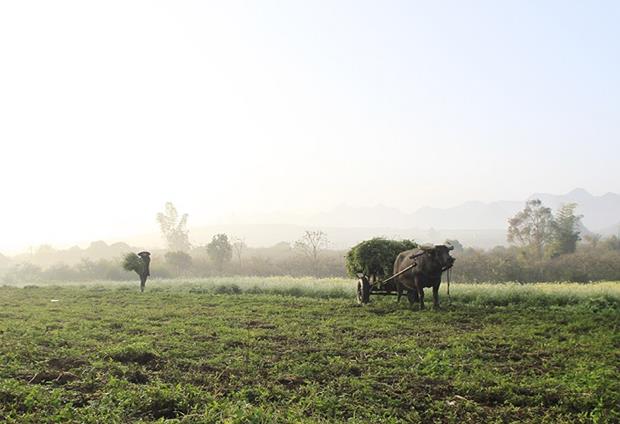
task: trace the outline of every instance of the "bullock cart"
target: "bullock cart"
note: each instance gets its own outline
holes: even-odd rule
[[[383,280],[377,281],[372,281],[368,275],[362,274],[358,274],[357,290],[356,295],[358,303],[363,304],[369,303],[370,295],[385,296],[393,295],[394,296],[398,295],[398,287],[397,289],[395,278],[410,271],[418,265],[414,260],[412,265],[408,266],[399,272]],[[422,256],[423,252],[413,256],[412,259]]]

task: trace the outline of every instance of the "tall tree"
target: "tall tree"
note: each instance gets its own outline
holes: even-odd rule
[[[553,226],[553,235],[550,250],[551,256],[557,256],[563,254],[575,252],[577,243],[580,239],[580,221],[583,215],[576,215],[575,212],[577,205],[576,203],[563,204],[556,214]]]
[[[212,240],[206,247],[209,258],[214,262],[216,269],[220,272],[222,271],[225,264],[229,262],[232,258],[232,247],[230,243],[226,234],[216,234],[212,239]]]
[[[167,202],[163,213],[158,213],[157,218],[163,237],[165,240],[170,251],[177,251],[186,252],[190,250],[191,246],[189,240],[188,231],[186,227],[188,215],[184,213],[180,218],[177,210],[171,202]]]
[[[552,239],[554,227],[554,219],[550,208],[543,206],[541,200],[537,199],[533,199],[526,202],[525,208],[509,220],[508,234],[507,238],[509,242],[521,246],[525,252],[530,254],[536,259],[542,259],[545,252],[545,248]]]
[[[232,243],[231,245],[233,250],[234,255],[237,260],[237,261],[240,265],[242,261],[242,256],[243,252],[247,247],[243,238],[236,237],[232,237],[231,239]]]
[[[318,276],[318,271],[321,252],[326,249],[329,243],[327,236],[324,232],[319,230],[320,231],[306,231],[302,238],[295,242],[294,247],[304,255],[311,263],[314,276]]]

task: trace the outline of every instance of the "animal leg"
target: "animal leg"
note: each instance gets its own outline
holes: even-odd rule
[[[412,292],[412,296],[415,304],[419,302],[419,297],[417,291],[417,289],[413,289]]]
[[[410,305],[413,309],[413,307],[418,301],[416,288],[412,289],[408,289],[407,292],[407,297]]]
[[[397,303],[399,303],[403,293],[403,290],[401,285],[398,281],[396,284],[397,290]]]
[[[434,286],[433,289],[433,303],[434,309],[438,309],[440,308],[438,296],[439,286]]]
[[[424,301],[424,292],[423,288],[419,283],[417,286],[417,292],[419,299],[420,310],[424,309],[425,308]]]

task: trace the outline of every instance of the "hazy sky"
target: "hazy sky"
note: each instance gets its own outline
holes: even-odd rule
[[[522,199],[537,191],[563,193],[580,186],[596,194],[620,190],[620,1],[356,1],[151,2],[135,1],[17,1],[0,2],[0,105],[1,181],[0,252],[46,242],[60,244],[158,230],[153,216],[169,199],[190,216],[190,225],[215,222],[232,213],[242,216],[271,211],[304,212],[327,210],[343,202],[355,206],[382,204],[408,211],[424,205],[451,206],[466,200]]]

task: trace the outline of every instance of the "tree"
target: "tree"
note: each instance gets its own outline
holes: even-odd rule
[[[610,250],[620,250],[620,237],[616,236],[617,235],[613,235],[603,240],[603,242],[602,243],[605,249]]]
[[[185,252],[189,251],[191,246],[189,242],[188,231],[186,228],[188,215],[184,214],[179,218],[178,212],[171,202],[167,202],[163,213],[158,213],[157,218],[162,234],[162,235],[166,242],[169,250],[174,251],[180,251]]]
[[[241,264],[243,251],[246,249],[247,245],[246,246],[245,241],[243,238],[233,237],[231,246],[232,246],[233,252],[239,264]]]
[[[585,235],[584,234],[583,240],[589,244],[593,249],[597,248],[602,238],[602,235],[598,233],[590,233]]]
[[[165,259],[168,264],[175,269],[176,275],[180,275],[183,274],[183,270],[190,268],[192,264],[192,257],[188,254],[184,252],[180,251],[174,252],[167,252],[165,255]]]
[[[216,234],[212,239],[212,240],[206,247],[209,258],[214,262],[216,269],[220,272],[222,271],[225,264],[229,262],[232,258],[232,254],[233,250],[231,245],[226,234]]]
[[[328,247],[329,242],[325,233],[319,230],[320,231],[306,231],[302,238],[295,242],[294,247],[299,251],[310,261],[314,275],[318,277],[318,270],[320,259],[320,253]]]
[[[550,247],[550,252],[553,257],[563,254],[575,252],[577,243],[580,239],[580,221],[583,215],[575,215],[576,203],[563,204],[557,213],[554,219],[552,241]]]
[[[519,245],[525,253],[529,253],[536,259],[543,259],[545,248],[552,239],[554,227],[554,219],[550,208],[543,206],[539,199],[534,199],[526,202],[526,207],[509,220],[509,225],[507,238],[508,242]]]

